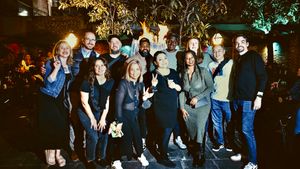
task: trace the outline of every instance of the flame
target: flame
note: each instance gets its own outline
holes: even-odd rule
[[[144,37],[150,40],[150,52],[152,55],[157,51],[163,50],[166,49],[166,43],[164,38],[166,34],[167,34],[169,30],[167,26],[166,25],[158,24],[159,30],[159,31],[158,35],[155,35],[152,31],[151,33],[149,26],[148,28],[145,22],[145,21],[140,23],[143,31],[143,33],[139,38],[139,40]]]

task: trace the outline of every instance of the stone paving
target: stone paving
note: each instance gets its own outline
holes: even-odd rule
[[[56,168],[60,167],[54,166],[49,167],[40,159],[38,154],[33,152],[27,151],[20,151],[12,147],[1,137],[0,140],[0,146],[1,150],[0,157],[0,168],[14,169],[15,168],[33,169]],[[213,152],[210,148],[209,141],[206,147],[206,161],[204,165],[201,169],[240,169],[242,166],[242,162],[233,162],[228,158],[234,153],[228,152],[224,149],[222,149],[218,152]],[[181,150],[175,145],[170,140],[169,151],[169,156],[172,161],[177,165],[175,169],[186,169],[193,168],[192,163],[192,157],[187,155],[187,150]],[[163,169],[167,168],[157,163],[154,157],[146,149],[145,154],[146,157],[149,161],[150,165],[147,167],[142,167],[140,163],[136,160],[126,161],[127,160],[122,161],[122,165],[124,169],[141,169],[145,168],[150,169]],[[85,167],[82,162],[71,162],[69,158],[67,161],[67,166],[62,168],[69,168],[84,169]],[[98,166],[97,169],[102,169],[102,167]],[[105,168],[110,168],[109,166]]]
[[[35,150],[36,143],[33,120],[31,120],[35,115],[33,110],[20,109],[15,103],[8,103],[0,106],[0,169],[34,169],[59,168],[55,166],[48,167],[43,160],[43,155]],[[290,134],[292,130],[287,125],[286,142],[283,142],[283,138],[282,131],[278,128],[272,128],[270,117],[272,117],[272,112],[258,112],[256,118],[255,130],[257,142],[258,156],[259,169],[300,169],[298,162],[299,153],[292,154],[294,148],[290,145],[293,138]],[[201,169],[240,169],[244,166],[242,162],[232,162],[229,158],[233,153],[223,149],[218,152],[212,152],[210,143],[208,140],[206,147],[206,161],[204,165]],[[177,164],[176,169],[187,169],[192,168],[192,157],[188,156],[186,150],[180,150],[173,142],[170,138],[169,153],[170,159]],[[146,150],[145,155],[151,164],[146,168],[151,169],[166,169],[162,165],[158,164],[151,154]],[[135,160],[123,161],[122,165],[124,169],[141,169],[143,168],[140,163]],[[73,162],[67,159],[67,165],[61,168],[70,169],[85,169],[83,162]],[[99,165],[96,169],[102,169]],[[297,143],[300,143],[298,139]]]

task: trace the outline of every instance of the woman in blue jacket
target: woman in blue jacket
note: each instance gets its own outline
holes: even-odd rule
[[[65,158],[60,153],[62,148],[68,149],[69,127],[69,122],[68,118],[71,107],[70,102],[68,90],[70,85],[71,80],[73,76],[71,72],[71,66],[73,62],[72,57],[73,55],[71,47],[66,41],[60,40],[62,41],[57,42],[53,50],[53,58],[47,61],[45,65],[46,71],[44,78],[44,86],[40,88],[41,93],[39,97],[39,109],[38,120],[39,142],[42,149],[45,150],[46,160],[47,164],[51,165],[55,165],[57,163],[61,167],[65,166],[66,162]]]

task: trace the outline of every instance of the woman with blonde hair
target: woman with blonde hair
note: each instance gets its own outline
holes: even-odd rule
[[[138,113],[140,108],[146,109],[150,107],[148,99],[153,95],[148,92],[149,89],[145,90],[142,75],[142,69],[140,64],[138,60],[133,59],[133,60],[129,62],[126,68],[125,76],[123,78],[120,82],[118,88],[116,92],[116,103],[115,105],[117,125],[116,129],[116,133],[120,133],[121,130],[124,134],[120,141],[121,152],[117,149],[114,154],[112,166],[117,169],[122,169],[120,160],[121,154],[126,155],[129,160],[132,158],[133,152],[132,145],[134,146],[136,153],[138,157],[138,161],[144,166],[148,166],[149,163],[143,154],[143,148],[142,140],[139,123],[138,122]]]
[[[44,86],[40,90],[39,103],[38,112],[39,110],[38,119],[38,124],[39,140],[40,146],[45,152],[46,157],[46,161],[48,165],[53,165],[58,164],[59,167],[62,167],[66,165],[66,160],[61,154],[61,149],[68,149],[69,137],[69,122],[68,118],[71,107],[68,90],[72,79],[73,75],[71,71],[72,59],[73,55],[71,47],[66,41],[62,40],[57,42],[53,49],[53,58],[47,61],[45,65],[46,72],[44,76]]]

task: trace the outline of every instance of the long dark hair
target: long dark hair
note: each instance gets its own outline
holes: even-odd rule
[[[96,61],[101,60],[105,66],[106,68],[105,75],[106,79],[110,79],[111,77],[110,72],[109,70],[107,61],[103,58],[101,57],[99,57],[95,59],[92,63],[91,65],[90,63],[89,71],[87,79],[91,87],[92,85],[93,87],[95,80],[96,76],[95,71],[95,67],[94,69]]]
[[[99,112],[101,108],[100,109],[99,104],[94,98],[94,83],[96,78],[95,69],[95,65],[96,61],[101,60],[105,66],[106,67],[105,76],[107,80],[110,79],[110,71],[109,71],[107,62],[104,58],[100,57],[99,57],[94,60],[93,61],[89,68],[89,73],[87,79],[90,85],[90,88],[89,101],[93,110]]]

